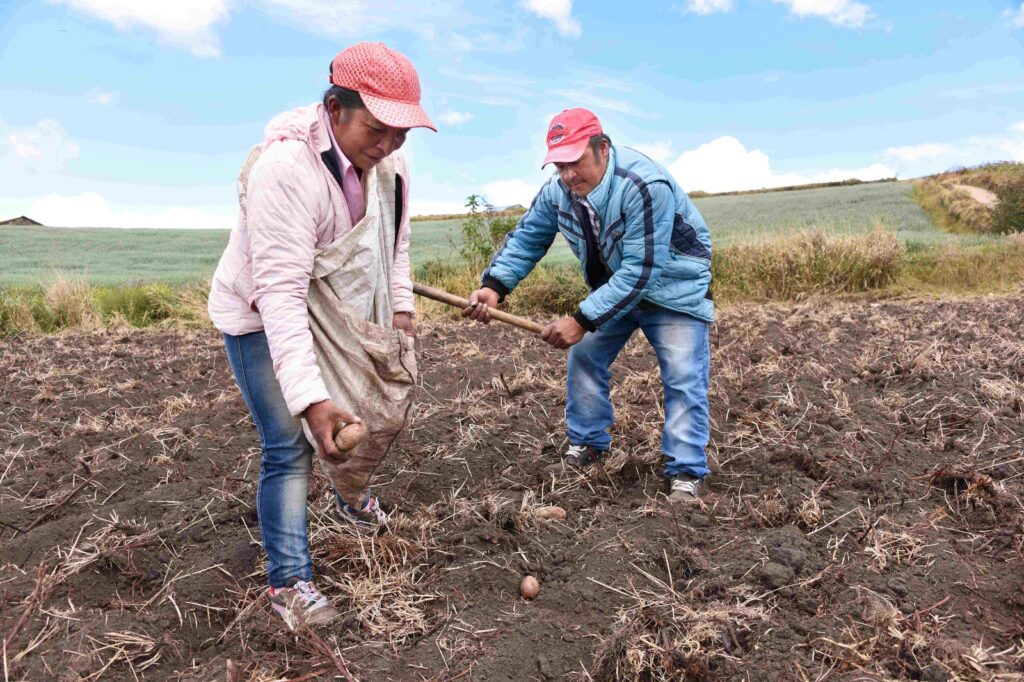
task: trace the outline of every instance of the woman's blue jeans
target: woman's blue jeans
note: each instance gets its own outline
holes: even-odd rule
[[[642,304],[614,322],[605,324],[596,332],[588,333],[570,349],[567,376],[566,424],[570,443],[605,451],[612,445],[609,430],[613,422],[613,410],[609,394],[610,366],[636,329],[641,329],[654,349],[659,363],[664,394],[665,412],[662,447],[666,460],[664,472],[666,477],[683,473],[702,479],[709,473],[705,449],[709,438],[708,394],[710,359],[708,324],[684,314],[658,307]]]
[[[271,587],[283,587],[292,576],[306,581],[312,580],[312,561],[309,551],[307,525],[307,496],[314,449],[305,436],[300,419],[290,414],[275,374],[266,336],[262,331],[238,336],[223,334],[230,366],[257,428],[262,455],[257,496],[257,511],[264,548],[268,556],[268,582]]]

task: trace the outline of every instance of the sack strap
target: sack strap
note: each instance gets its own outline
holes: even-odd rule
[[[395,248],[396,252],[398,248],[399,237],[402,223],[404,206],[404,180],[401,175],[396,173],[395,178]]]

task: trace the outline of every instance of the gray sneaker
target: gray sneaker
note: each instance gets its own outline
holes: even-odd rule
[[[570,445],[562,455],[559,462],[544,467],[544,476],[558,476],[568,471],[579,472],[602,461],[606,455],[608,451],[598,450],[588,446]]]
[[[667,479],[668,491],[668,499],[670,503],[684,502],[683,503],[693,502],[698,500],[702,491],[703,485],[703,480],[686,474],[680,474]]]
[[[329,604],[328,600],[320,593],[312,582],[291,578],[286,587],[269,589],[269,597],[274,611],[281,616],[289,628],[293,630],[302,623],[309,625],[321,625],[334,621],[340,616],[340,612]]]

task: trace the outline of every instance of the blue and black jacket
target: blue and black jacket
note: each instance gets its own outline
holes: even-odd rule
[[[483,275],[483,284],[506,296],[528,275],[550,247],[557,233],[561,233],[578,259],[591,290],[574,317],[590,331],[619,318],[644,301],[668,309],[681,312],[710,323],[714,321],[714,307],[709,293],[711,248],[710,232],[697,208],[664,167],[634,149],[611,146],[606,174],[587,198],[602,220],[596,240],[591,233],[587,211],[555,174],[542,188],[526,213],[507,236]]]

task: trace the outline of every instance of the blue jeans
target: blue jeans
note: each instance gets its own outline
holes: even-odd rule
[[[308,545],[307,520],[307,493],[314,449],[305,436],[300,419],[290,414],[275,374],[265,333],[258,332],[237,336],[223,334],[230,366],[258,431],[262,455],[256,504],[263,544],[268,557],[268,582],[271,587],[283,587],[292,576],[307,581],[312,580],[312,562]]]
[[[710,359],[708,324],[684,314],[649,305],[643,304],[614,322],[605,324],[596,332],[587,333],[569,352],[567,380],[566,424],[570,443],[605,450],[610,449],[611,439],[608,431],[613,422],[613,410],[609,396],[610,366],[635,330],[640,328],[654,349],[659,363],[664,394],[665,412],[662,447],[666,460],[664,472],[666,477],[684,473],[703,479],[709,472],[705,450],[709,437],[708,394]]]

